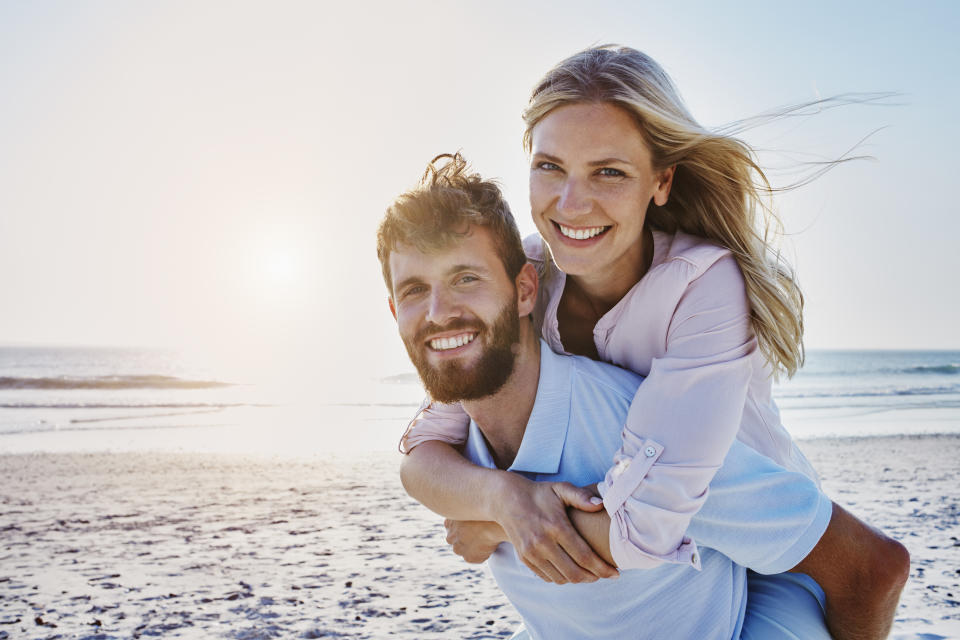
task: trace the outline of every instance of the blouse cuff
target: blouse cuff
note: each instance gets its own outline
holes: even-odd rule
[[[645,438],[640,444],[637,454],[632,458],[619,452],[615,457],[613,466],[603,481],[597,487],[604,501],[604,506],[611,519],[609,539],[611,554],[618,569],[650,569],[664,563],[685,564],[701,570],[700,558],[695,541],[684,536],[676,547],[664,553],[653,552],[651,548],[662,548],[672,543],[667,539],[668,532],[662,529],[641,533],[626,514],[626,502],[642,483],[663,452],[663,446],[655,441]],[[653,518],[661,518],[669,515],[662,509],[654,508],[657,513],[649,515]]]
[[[426,397],[421,404],[415,416],[409,423],[399,443],[399,448],[402,453],[409,454],[416,446],[431,440],[440,441],[456,446],[466,443],[469,425],[469,419],[459,404],[450,405],[434,402]]]

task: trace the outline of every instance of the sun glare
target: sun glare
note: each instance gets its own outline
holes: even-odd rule
[[[280,285],[290,285],[298,279],[299,271],[299,266],[295,257],[289,252],[277,250],[266,255],[263,260],[262,265],[264,274],[271,284]]]

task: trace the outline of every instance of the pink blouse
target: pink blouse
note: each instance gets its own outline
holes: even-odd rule
[[[690,520],[706,499],[709,484],[735,437],[789,470],[799,471],[816,480],[815,472],[782,425],[772,395],[772,375],[753,332],[743,277],[730,251],[688,234],[654,232],[654,255],[650,269],[594,327],[594,341],[601,359],[646,376],[632,403],[623,432],[623,443],[599,488],[611,520],[610,549],[618,568],[649,568],[665,562],[699,565],[695,542],[684,536]],[[557,311],[567,276],[544,257],[541,239],[537,234],[523,241],[529,259],[543,276],[535,316],[543,338],[556,353],[565,353],[559,333]],[[457,444],[465,442],[469,419],[458,405],[425,404],[401,442],[407,451],[428,439]]]

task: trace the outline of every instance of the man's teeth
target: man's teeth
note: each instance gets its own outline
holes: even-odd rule
[[[456,348],[464,345],[470,342],[474,339],[476,334],[464,334],[457,336],[434,339],[430,341],[431,348],[435,350],[447,350]]]
[[[574,229],[558,223],[558,225],[562,234],[567,237],[580,240],[592,238],[598,235],[607,229],[607,227],[603,226],[594,227],[590,228]]]

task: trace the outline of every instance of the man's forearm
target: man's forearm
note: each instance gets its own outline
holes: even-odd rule
[[[409,495],[428,508],[446,518],[464,521],[496,521],[496,515],[493,508],[498,500],[498,491],[501,485],[511,481],[509,472],[484,468],[473,464],[451,446],[439,441],[430,441],[419,445],[405,456],[401,464],[400,474],[403,485]]]

